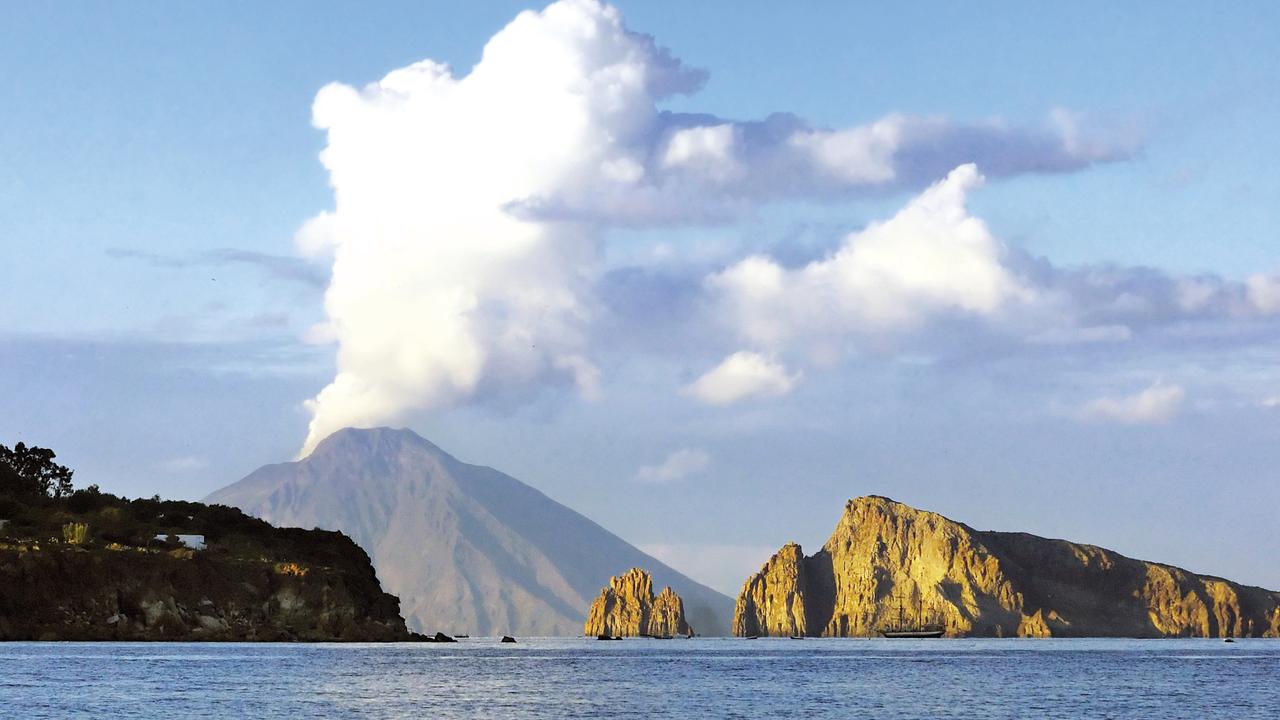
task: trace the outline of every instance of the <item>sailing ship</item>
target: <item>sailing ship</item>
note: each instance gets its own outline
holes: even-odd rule
[[[908,620],[902,596],[897,596],[896,617],[895,622],[880,629],[880,634],[886,638],[902,639],[909,638],[921,639],[928,638],[941,638],[945,632],[944,618],[939,610],[931,605],[927,617],[924,609],[921,595],[918,591],[915,595],[916,601],[916,611],[912,619]]]

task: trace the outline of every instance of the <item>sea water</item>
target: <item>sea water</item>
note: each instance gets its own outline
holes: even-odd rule
[[[348,644],[0,643],[0,718],[41,718],[745,718],[768,717],[845,718],[1280,718],[1280,640],[1059,640],[703,639],[600,641],[584,639],[522,639],[514,645],[474,637],[455,644],[352,645]]]

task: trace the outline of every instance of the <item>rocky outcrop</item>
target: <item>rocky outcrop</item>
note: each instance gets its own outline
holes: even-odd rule
[[[932,512],[919,510],[886,498],[872,496],[851,500],[830,539],[818,553],[806,558],[798,545],[787,544],[744,584],[734,612],[734,635],[870,636],[902,619],[911,625],[939,618],[949,636],[1069,636],[1182,637],[1280,636],[1280,593],[1187,572],[1176,567],[1132,559],[1102,548],[1024,534],[978,531]]]
[[[0,640],[167,640],[274,641],[395,641],[412,639],[399,613],[398,598],[383,592],[365,553],[338,533],[314,533],[316,542],[329,545],[322,558],[311,557],[297,563],[239,557],[216,551],[160,550],[145,548],[78,547],[62,544],[0,542]]]
[[[735,609],[733,632],[738,635],[794,636],[807,634],[809,625],[807,620],[806,597],[811,590],[804,556],[800,546],[794,543],[789,543],[770,558],[759,573],[753,576],[745,583]]]
[[[600,596],[591,604],[584,627],[584,634],[589,637],[606,636],[652,636],[663,637],[692,634],[693,630],[685,620],[683,600],[670,587],[666,587],[655,598],[651,575],[646,571],[636,567],[622,575],[611,577],[609,585],[602,589]]]

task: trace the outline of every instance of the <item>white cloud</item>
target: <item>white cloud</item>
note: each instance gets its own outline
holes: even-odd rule
[[[1265,398],[1259,403],[1262,408],[1273,409],[1280,408],[1280,395]]]
[[[209,466],[206,459],[194,456],[184,456],[169,459],[159,463],[160,470],[170,473],[178,474],[196,471],[204,469]]]
[[[1052,328],[1032,335],[1027,338],[1027,343],[1043,345],[1069,345],[1125,342],[1132,338],[1132,330],[1124,325],[1100,325],[1102,326]]]
[[[660,464],[643,466],[637,471],[635,479],[642,482],[659,483],[675,482],[700,473],[707,468],[712,458],[706,451],[696,448],[683,448],[670,453]]]
[[[903,145],[904,125],[912,121],[902,116],[893,116],[867,126],[837,131],[807,130],[797,131],[788,138],[788,146],[797,152],[799,158],[811,165],[821,173],[840,181],[851,184],[881,184],[894,180],[897,174],[894,164],[894,154]]]
[[[1127,424],[1152,424],[1167,423],[1175,417],[1180,410],[1186,394],[1182,386],[1157,383],[1137,393],[1121,397],[1101,397],[1088,402],[1081,409],[1081,416],[1089,420]]]
[[[1034,293],[1003,264],[1004,248],[982,221],[970,215],[964,205],[968,192],[983,180],[973,165],[963,165],[915,198],[893,217],[849,235],[831,256],[790,271],[769,258],[754,255],[708,278],[707,283],[730,322],[743,337],[756,344],[775,348],[794,338],[910,329],[936,313],[954,312],[984,316],[996,313],[1009,302],[1032,299]]]
[[[1248,298],[1260,313],[1267,315],[1280,313],[1280,276],[1261,274],[1255,274],[1248,278],[1246,284]]]
[[[1184,312],[1193,313],[1211,305],[1221,292],[1220,283],[1210,281],[1203,278],[1181,278],[1176,283],[1176,295],[1178,307]]]
[[[781,363],[755,352],[741,351],[729,356],[716,367],[703,375],[685,389],[687,393],[708,404],[717,405],[728,405],[752,397],[777,397],[789,393],[800,379],[801,374],[791,375]]]
[[[733,124],[727,123],[722,125],[693,127],[678,130],[669,138],[662,162],[662,167],[688,169],[716,182],[726,182],[741,176],[744,170],[736,156],[735,146],[738,141],[738,132]]]

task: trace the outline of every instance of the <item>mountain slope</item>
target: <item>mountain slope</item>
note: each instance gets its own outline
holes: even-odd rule
[[[898,598],[904,598],[906,622],[920,624],[938,612],[949,635],[1184,637],[1280,636],[1280,593],[1193,573],[1172,566],[1132,559],[1099,547],[1017,533],[977,531],[961,523],[884,498],[872,496],[851,500],[831,537],[819,552],[806,558],[795,543],[784,547],[744,584],[735,609],[733,631],[739,635],[867,636],[898,620]]]
[[[302,461],[264,466],[238,482],[210,495],[208,501],[235,506],[275,524],[341,530],[367,550],[387,591],[400,596],[402,611],[411,629],[479,634],[578,635],[591,600],[612,575],[637,566],[652,569],[655,582],[669,585],[685,599],[688,620],[704,634],[726,634],[732,600],[676,572],[581,515],[511,477],[490,468],[463,463],[409,430],[348,429],[332,434]]]

